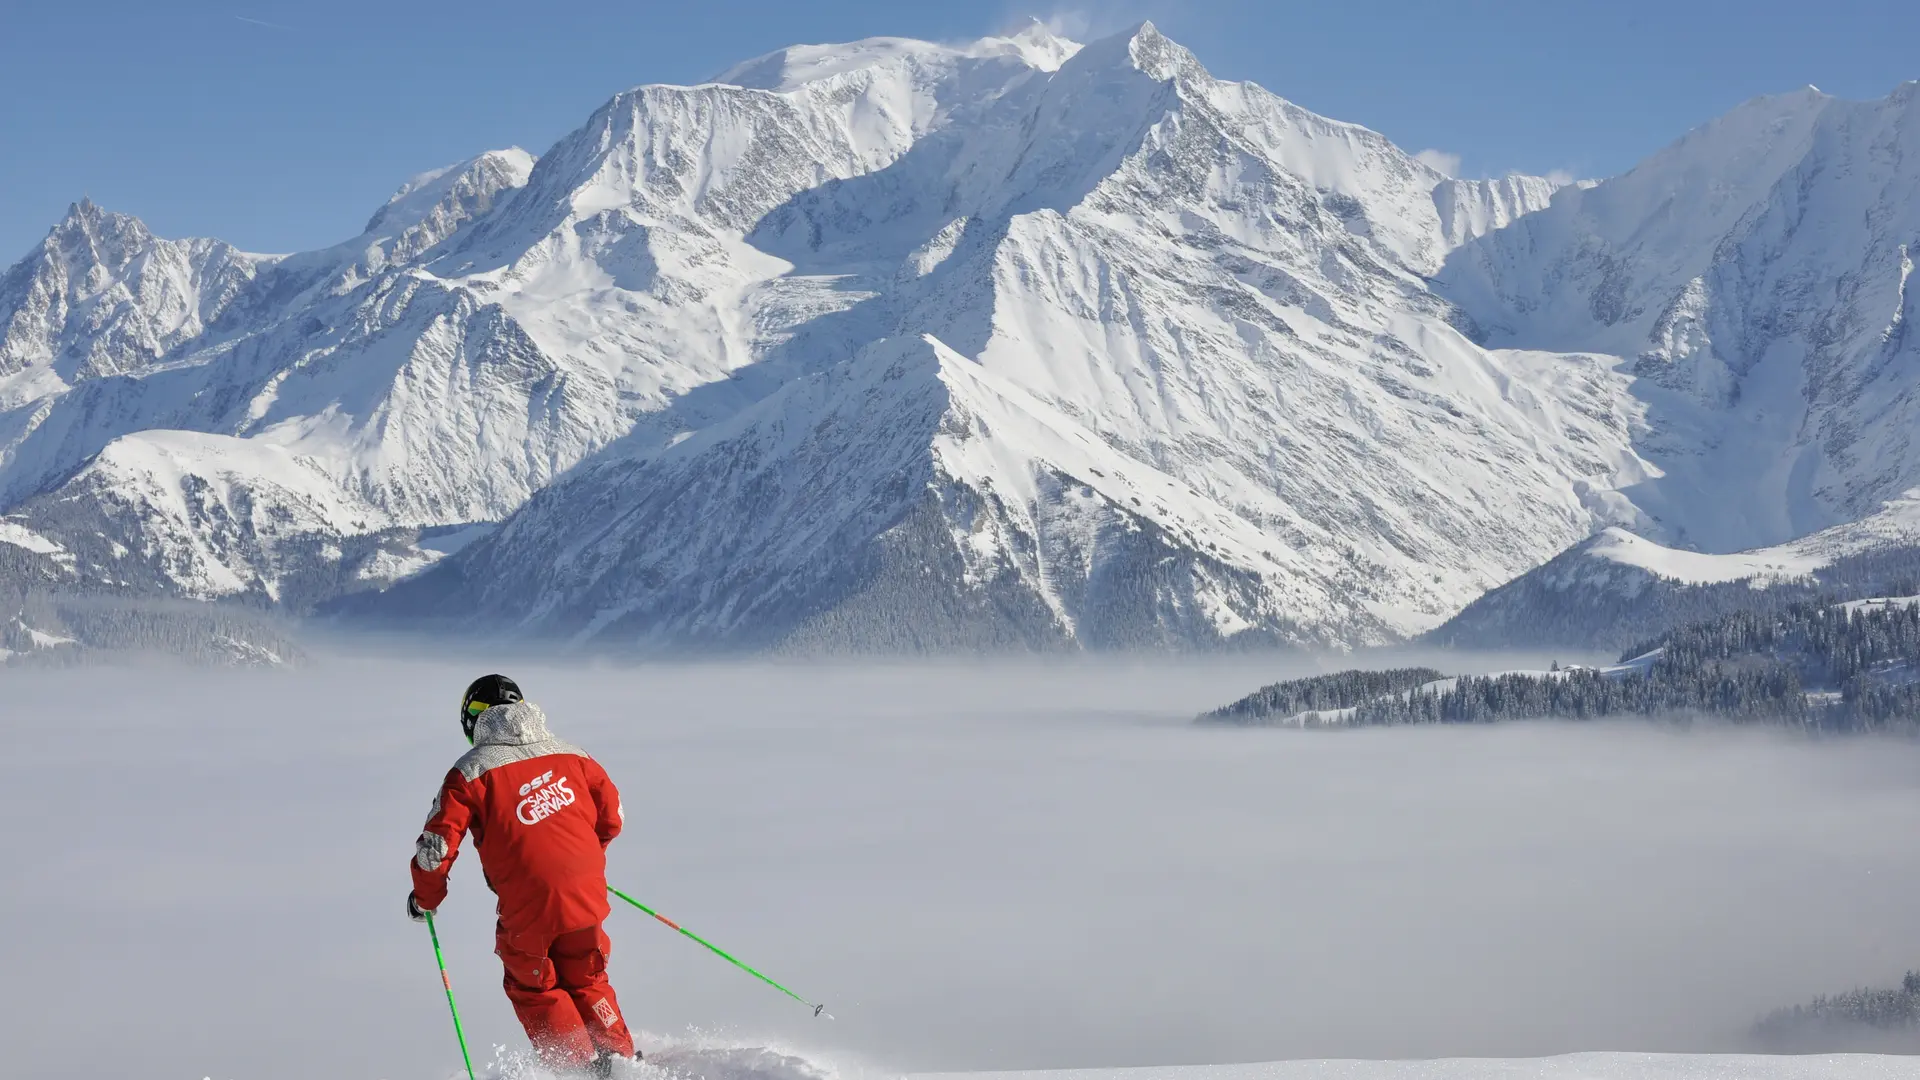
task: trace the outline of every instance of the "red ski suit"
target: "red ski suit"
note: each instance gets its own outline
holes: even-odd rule
[[[634,1045],[604,971],[610,944],[600,925],[609,913],[605,875],[605,848],[620,832],[623,820],[619,795],[605,771],[582,750],[551,737],[539,707],[518,701],[486,710],[474,723],[474,747],[447,773],[417,844],[411,871],[418,906],[433,911],[446,897],[448,877],[463,837],[471,832],[487,883],[498,897],[496,951],[505,966],[504,988],[532,1043],[549,1059],[564,1065],[585,1064],[598,1049],[631,1057]]]

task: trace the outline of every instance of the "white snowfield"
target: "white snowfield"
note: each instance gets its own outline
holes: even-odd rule
[[[1920,606],[1920,596],[1907,596],[1905,597],[1877,597],[1848,602],[1839,605],[1840,609],[1852,612],[1892,611]]]
[[[1844,557],[1866,553],[1881,548],[1914,543],[1920,536],[1920,491],[1909,491],[1862,519],[1833,526],[1783,544],[1737,552],[1718,554],[1669,547],[1615,526],[1604,529],[1563,558],[1527,576],[1555,589],[1613,581],[1622,569],[1690,585],[1746,582],[1755,588],[1807,578]],[[1617,583],[1628,592],[1633,587],[1630,581]]]
[[[10,521],[0,520],[0,543],[5,543],[34,553],[51,555],[60,553],[64,550],[61,546],[21,525]]]
[[[1468,1058],[1387,1061],[1343,1059],[1281,1061],[1231,1064],[979,1072],[911,1073],[899,1080],[1913,1080],[1920,1077],[1920,1057],[1860,1054],[1789,1056],[1592,1052],[1540,1058]],[[776,1048],[719,1045],[708,1041],[668,1041],[637,1074],[675,1076],[698,1080],[882,1080],[883,1074],[870,1069],[843,1069],[810,1060],[803,1054]]]
[[[1609,181],[1563,186],[1540,178],[1452,179],[1363,127],[1320,117],[1255,85],[1221,80],[1149,24],[1084,46],[1033,27],[959,46],[891,39],[782,49],[697,86],[644,85],[614,96],[543,155],[496,150],[410,180],[352,239],[319,252],[253,256],[212,240],[170,241],[84,200],[0,280],[0,513],[76,556],[69,574],[208,597],[423,575],[386,610],[445,613],[585,640],[725,645],[1191,647],[1243,640],[1351,646],[1399,639],[1609,526],[1677,551],[1751,552],[1866,516],[1920,483],[1911,243],[1920,233],[1919,83],[1874,102],[1843,102],[1810,90],[1749,102]],[[504,525],[447,560],[402,533],[498,522]],[[1624,558],[1663,559],[1694,576],[1730,572],[1618,541]]]
[[[1779,580],[1804,578],[1832,561],[1799,545],[1729,554],[1711,554],[1666,547],[1618,528],[1610,528],[1601,532],[1587,550],[1593,559],[1637,568],[1664,578],[1692,584],[1706,584],[1750,579],[1757,587]]]
[[[638,1069],[615,1068],[622,1080],[677,1078],[681,1080],[1912,1080],[1920,1077],[1920,1058],[1869,1054],[1835,1054],[1802,1056],[1593,1052],[1534,1058],[1460,1058],[1425,1060],[1323,1059],[1224,1064],[1003,1071],[894,1073],[868,1066],[836,1064],[832,1055],[814,1056],[788,1047],[730,1043],[717,1037],[669,1038],[643,1038],[646,1060]],[[481,1071],[488,1080],[560,1080],[539,1067],[527,1052],[506,1052]]]
[[[139,506],[142,512],[124,518],[128,529],[119,540],[179,584],[189,595],[209,597],[244,592],[259,569],[278,570],[277,542],[336,531],[352,535],[369,533],[391,522],[363,501],[352,498],[322,466],[269,441],[195,432],[153,430],[118,438],[107,446],[61,491],[61,500],[85,500],[97,506]],[[266,580],[271,595],[277,573]]]
[[[1252,1064],[1023,1072],[922,1075],[914,1080],[1094,1080],[1906,1080],[1920,1076],[1920,1058],[1867,1055],[1835,1055],[1806,1057],[1590,1053],[1548,1058],[1524,1059],[1459,1059],[1424,1061],[1295,1061]]]

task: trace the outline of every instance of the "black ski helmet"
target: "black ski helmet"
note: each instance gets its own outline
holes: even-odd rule
[[[518,685],[511,679],[503,675],[492,674],[476,679],[467,689],[460,706],[460,719],[463,731],[471,744],[473,739],[475,724],[479,716],[491,707],[522,701],[523,697]]]

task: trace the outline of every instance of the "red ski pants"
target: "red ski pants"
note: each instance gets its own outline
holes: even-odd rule
[[[504,990],[536,1050],[553,1065],[564,1067],[585,1065],[599,1049],[630,1057],[635,1047],[605,973],[611,942],[599,925],[554,935],[507,933],[503,927],[496,930],[496,953],[504,963]]]

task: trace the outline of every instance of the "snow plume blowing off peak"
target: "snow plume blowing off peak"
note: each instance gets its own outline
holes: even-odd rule
[[[1742,551],[1859,517],[1920,479],[1903,427],[1911,350],[1912,93],[1856,104],[1805,92],[1751,103],[1598,186],[1532,177],[1462,180],[1366,128],[1316,115],[1255,85],[1222,80],[1149,23],[1078,41],[1037,22],[970,43],[885,39],[783,48],[695,86],[642,85],[614,96],[542,155],[500,150],[410,180],[355,238],[323,251],[273,257],[151,236],[137,221],[84,205],[0,279],[0,514],[73,556],[61,580],[186,596],[248,594],[288,608],[407,619],[485,608],[493,626],[621,648],[1211,648],[1282,643],[1349,647],[1403,639],[1610,525],[1670,546]],[[710,522],[674,503],[690,489],[715,495]],[[939,604],[907,604],[920,577]],[[123,473],[138,498],[110,497]]]
[[[708,81],[786,93],[806,84],[865,69],[933,64],[958,58],[979,59],[1006,58],[1043,72],[1055,71],[1083,47],[1064,35],[1064,26],[1030,18],[1005,33],[970,42],[944,45],[904,38],[874,38],[850,44],[791,46],[733,66]]]

